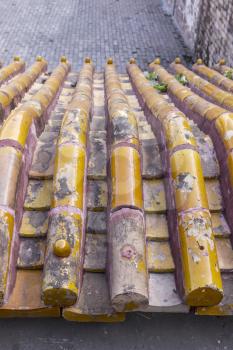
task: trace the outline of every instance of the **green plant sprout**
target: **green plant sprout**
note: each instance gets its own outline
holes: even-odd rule
[[[160,92],[166,92],[167,90],[167,84],[160,83],[158,77],[158,75],[154,72],[146,72],[145,75],[147,79],[148,80],[150,81],[152,86],[157,90]]]
[[[151,81],[156,80],[158,80],[158,77],[155,72],[147,72],[146,77],[147,79]]]
[[[228,78],[229,79],[233,80],[233,69],[231,69],[227,70],[225,73],[224,71],[224,76]]]
[[[156,89],[161,92],[167,92],[167,84],[157,83],[159,84],[155,84],[154,87]]]
[[[175,76],[176,80],[182,84],[183,85],[187,85],[188,83],[188,81],[185,75],[183,74],[176,74]]]

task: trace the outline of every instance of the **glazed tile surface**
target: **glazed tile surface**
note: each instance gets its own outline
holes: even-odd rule
[[[0,193],[0,317],[59,317],[78,322],[121,322],[132,311],[184,313],[193,312],[199,315],[233,315],[233,251],[232,247],[233,217],[232,205],[233,195],[233,82],[223,74],[230,68],[222,62],[207,68],[200,59],[190,70],[185,67],[178,58],[172,63],[170,72],[164,69],[157,58],[148,68],[157,75],[158,82],[166,86],[167,92],[158,92],[132,58],[126,66],[127,74],[118,74],[114,59],[108,58],[103,73],[95,73],[95,63],[87,56],[80,71],[75,73],[65,56],[51,74],[46,73],[47,62],[40,56],[30,68],[17,56],[10,65],[0,68],[0,164],[1,168]],[[177,74],[184,75],[187,80],[186,86],[180,83]]]

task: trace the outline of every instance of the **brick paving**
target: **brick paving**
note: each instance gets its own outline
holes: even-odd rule
[[[13,55],[20,54],[29,64],[37,54],[41,54],[47,58],[51,68],[55,66],[60,55],[67,55],[76,70],[80,67],[83,57],[90,55],[96,63],[97,70],[102,70],[106,57],[113,56],[117,62],[119,71],[123,72],[125,68],[125,62],[132,56],[136,57],[140,65],[143,69],[155,56],[160,55],[163,59],[165,64],[170,61],[177,55],[188,55],[188,51],[185,47],[169,16],[165,15],[162,9],[160,0],[48,0],[0,0],[0,43],[1,51],[0,56],[7,64]]]

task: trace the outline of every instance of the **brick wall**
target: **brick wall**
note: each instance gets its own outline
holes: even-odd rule
[[[226,57],[227,63],[233,65],[233,0],[163,0],[164,9],[169,13],[172,14],[175,23],[182,35],[186,44],[190,49],[195,51],[195,55],[203,58],[210,65],[222,57]]]

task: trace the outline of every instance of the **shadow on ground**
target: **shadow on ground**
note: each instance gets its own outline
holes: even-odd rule
[[[126,322],[118,324],[72,323],[61,319],[10,319],[0,320],[0,350],[11,350],[75,350],[73,349],[92,350],[100,349],[123,350],[149,349],[168,350],[184,349],[191,350],[229,350],[233,349],[233,318],[207,317],[200,317],[192,315],[164,314],[143,314],[138,313],[128,315]]]

